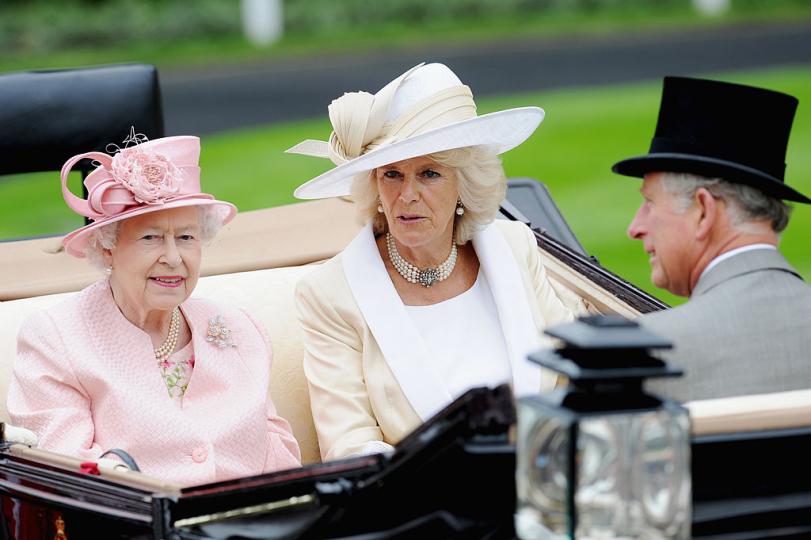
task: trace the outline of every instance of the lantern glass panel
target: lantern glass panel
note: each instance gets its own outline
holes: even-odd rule
[[[668,405],[659,410],[599,415],[578,415],[547,405],[540,400],[529,399],[518,402],[517,479],[518,501],[516,531],[520,537],[556,540],[571,538],[617,538],[641,539],[690,538],[690,514],[689,421],[685,408]]]
[[[685,409],[674,407],[653,411],[630,414],[621,414],[581,419],[577,443],[577,485],[575,494],[576,538],[689,538],[690,505],[689,423]]]
[[[570,490],[569,477],[570,465],[572,416],[555,414],[554,410],[540,403],[521,400],[518,404],[517,462],[517,484],[518,506],[516,516],[516,531],[521,538],[535,538],[564,539],[569,537],[568,533],[571,525],[569,511]]]

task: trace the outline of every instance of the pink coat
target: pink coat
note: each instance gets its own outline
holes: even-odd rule
[[[121,448],[132,455],[143,472],[188,486],[300,466],[299,449],[287,421],[279,417],[268,395],[271,350],[265,332],[244,312],[202,300],[190,298],[180,307],[192,331],[195,362],[190,382],[181,402],[169,396],[148,335],[125,319],[114,302],[107,280],[92,285],[57,306],[30,317],[19,332],[17,356],[8,395],[8,411],[14,424],[31,429],[38,435],[40,448],[91,460],[110,448]],[[210,318],[220,315],[236,347],[220,348],[206,339]]]

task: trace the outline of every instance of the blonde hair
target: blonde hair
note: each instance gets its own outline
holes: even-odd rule
[[[473,235],[494,220],[506,193],[507,181],[500,158],[486,146],[473,146],[429,154],[428,157],[441,165],[453,168],[457,176],[459,197],[465,210],[464,215],[455,217],[454,234],[455,242],[461,245],[472,239]],[[376,235],[385,233],[388,226],[384,215],[377,212],[379,195],[373,170],[355,176],[352,182],[351,195],[356,204],[359,221],[363,224],[371,222]]]

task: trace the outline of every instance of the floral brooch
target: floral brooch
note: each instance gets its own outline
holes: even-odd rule
[[[236,344],[233,343],[231,339],[231,330],[225,326],[223,319],[219,314],[209,320],[206,341],[212,343],[220,348],[231,347],[236,347]]]

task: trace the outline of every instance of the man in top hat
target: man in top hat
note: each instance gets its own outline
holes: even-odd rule
[[[641,191],[644,200],[627,230],[630,237],[641,240],[650,258],[653,284],[690,300],[682,306],[640,317],[641,324],[672,341],[675,348],[662,356],[685,369],[684,378],[652,383],[652,389],[683,401],[798,389],[811,388],[811,289],[778,251],[779,235],[787,225],[791,209],[783,201],[811,203],[809,199],[784,183],[785,154],[797,100],[789,95],[758,88],[707,80],[666,77],[656,131],[648,154],[620,161],[612,167],[615,173],[644,179]]]

